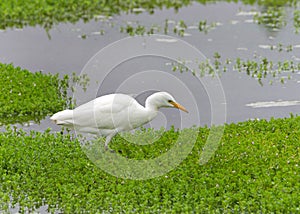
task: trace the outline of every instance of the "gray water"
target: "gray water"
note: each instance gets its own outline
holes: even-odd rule
[[[79,22],[75,24],[65,23],[59,24],[49,31],[50,39],[45,30],[39,27],[27,27],[23,29],[10,29],[0,32],[0,61],[17,65],[35,72],[41,70],[46,73],[60,73],[61,75],[75,73],[80,74],[88,61],[100,50],[118,40],[129,36],[124,33],[120,33],[120,26],[126,26],[127,22],[138,23],[147,26],[154,24],[163,27],[166,19],[168,19],[171,27],[173,22],[184,20],[188,27],[183,38],[171,32],[169,35],[187,42],[202,52],[208,59],[212,59],[215,52],[220,53],[223,61],[227,58],[234,59],[238,57],[251,60],[255,54],[264,56],[273,61],[289,59],[299,60],[300,52],[299,46],[300,42],[298,35],[293,32],[292,21],[290,16],[287,26],[277,31],[268,30],[265,26],[253,23],[253,11],[263,10],[258,7],[232,3],[222,3],[203,5],[194,2],[192,6],[181,8],[177,14],[172,10],[157,10],[154,16],[144,13],[138,15],[130,14],[124,14],[104,20],[92,21],[87,23]],[[164,109],[160,115],[151,123],[152,127],[168,126],[187,127],[194,125],[212,125],[212,114],[211,101],[206,89],[200,81],[189,73],[172,72],[172,67],[166,59],[155,57],[141,57],[128,60],[117,65],[104,79],[97,92],[88,98],[119,91],[120,85],[131,76],[136,77],[126,83],[129,87],[123,87],[121,92],[136,95],[142,104],[146,96],[156,90],[164,89],[173,94],[177,101],[191,111],[188,116],[171,109]],[[228,71],[220,76],[220,81],[224,92],[225,100],[220,100],[225,109],[224,122],[228,123],[242,121],[255,118],[288,117],[290,113],[298,114],[300,97],[296,92],[299,88],[299,74],[292,74],[292,79],[283,84],[277,81],[272,85],[268,84],[269,78],[262,87],[256,79],[235,71]],[[175,83],[160,78],[174,78],[178,78],[186,85],[196,101],[197,110],[194,103],[188,99]],[[273,51],[263,48],[267,45],[280,43],[287,45],[292,45],[296,48],[291,52],[284,52]],[[200,20],[205,20],[209,23],[216,22],[217,26],[206,34],[196,29]],[[165,71],[169,76],[151,79],[151,76],[135,75],[142,72],[151,70]],[[34,129],[43,130],[49,127],[59,130],[59,128],[50,123],[47,117],[40,125],[32,124],[24,129]],[[106,72],[99,67],[98,75]],[[100,35],[100,31],[104,31],[104,35]],[[139,85],[133,89],[131,85]],[[182,117],[186,122],[182,125]],[[78,104],[83,103],[78,98]],[[287,8],[287,13],[291,9]]]

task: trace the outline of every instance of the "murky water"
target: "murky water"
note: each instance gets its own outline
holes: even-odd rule
[[[263,10],[258,7],[232,3],[222,3],[203,5],[195,3],[191,6],[180,9],[177,14],[172,10],[166,10],[156,11],[154,16],[145,13],[137,15],[123,15],[100,21],[92,21],[85,24],[81,22],[74,24],[60,24],[49,31],[50,39],[45,31],[38,27],[28,27],[22,30],[12,29],[0,32],[0,61],[14,64],[33,71],[41,70],[45,72],[68,74],[73,72],[80,73],[87,62],[100,50],[110,44],[128,36],[124,33],[120,33],[120,28],[125,27],[128,22],[135,23],[137,22],[148,27],[154,24],[163,28],[167,18],[171,27],[182,19],[188,26],[184,37],[180,37],[171,32],[169,35],[185,41],[200,50],[207,58],[212,59],[215,52],[220,53],[222,59],[230,58],[234,59],[238,57],[251,60],[255,54],[264,56],[271,60],[299,60],[300,54],[300,45],[299,35],[295,35],[290,16],[287,26],[277,31],[270,31],[264,26],[253,23],[253,11]],[[188,88],[195,98],[198,108],[199,118],[195,118],[195,112],[192,110],[189,116],[181,115],[178,111],[169,109],[165,110],[151,123],[152,127],[166,126],[187,127],[194,125],[211,124],[213,118],[210,99],[207,92],[199,80],[189,73],[173,72],[168,60],[157,57],[141,57],[128,60],[117,65],[105,78],[98,90],[97,95],[105,94],[117,91],[130,94],[135,94],[142,104],[149,92],[159,89],[165,89],[172,93],[176,99],[188,109],[194,109],[195,103],[191,102],[174,82],[167,80],[174,78],[180,79]],[[299,74],[292,74],[292,79],[283,84],[276,82],[272,85],[268,85],[268,79],[262,87],[255,79],[244,74],[231,71],[222,74],[220,79],[224,90],[225,97],[226,119],[226,123],[242,121],[252,118],[288,117],[291,112],[297,114],[300,108],[299,86],[300,79]],[[267,49],[267,45],[279,43],[295,47],[293,51],[289,52],[284,51],[280,52]],[[200,20],[207,20],[207,23],[216,23],[215,28],[206,33],[198,31],[198,24]],[[23,129],[34,129],[43,130],[49,127],[60,130],[46,119],[39,125],[33,124]],[[166,75],[151,79],[151,75],[144,71],[165,71]],[[186,117],[188,122],[181,124],[181,117]],[[100,66],[98,75],[103,74]],[[130,87],[134,85],[139,87]]]

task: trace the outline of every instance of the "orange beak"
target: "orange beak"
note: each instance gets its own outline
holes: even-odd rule
[[[181,105],[175,102],[170,102],[174,107],[179,109],[187,113],[189,112]]]

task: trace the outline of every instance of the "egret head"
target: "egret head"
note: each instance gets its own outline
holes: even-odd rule
[[[188,111],[182,106],[178,103],[177,103],[173,97],[173,96],[166,92],[157,92],[148,97],[146,101],[146,106],[152,106],[158,108],[156,109],[163,107],[168,107],[177,108],[183,111],[188,113]]]

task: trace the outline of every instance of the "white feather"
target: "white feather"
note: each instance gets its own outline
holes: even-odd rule
[[[63,110],[53,115],[50,119],[54,121],[58,125],[74,128],[76,131],[89,133],[106,136],[106,147],[113,136],[117,133],[123,131],[129,131],[145,124],[152,120],[157,114],[160,107],[174,107],[179,108],[184,111],[186,111],[183,107],[176,103],[173,97],[169,94],[165,92],[157,92],[147,98],[145,107],[139,104],[135,99],[128,95],[122,94],[112,94],[99,97],[72,110]]]

